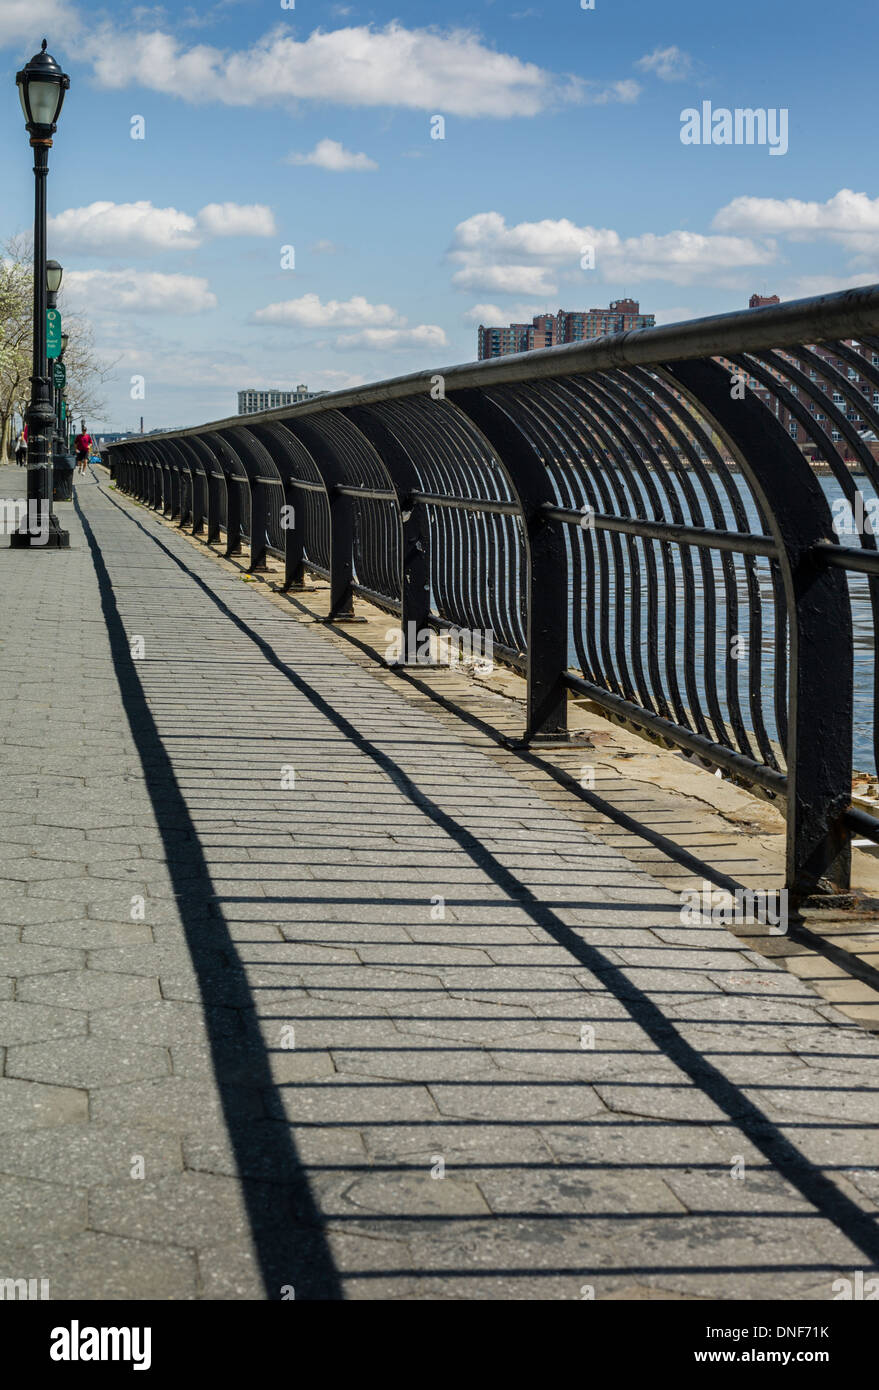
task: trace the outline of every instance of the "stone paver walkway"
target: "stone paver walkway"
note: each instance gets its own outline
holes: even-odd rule
[[[649,1297],[832,1299],[832,1281],[879,1266],[877,1140],[879,1043],[790,975],[719,928],[683,929],[675,895],[546,802],[339,650],[319,627],[291,619],[141,508],[113,494],[100,469],[78,485],[76,508],[59,507],[72,535],[69,553],[0,552],[0,708],[2,715],[0,938],[0,1277],[48,1277],[53,1298],[524,1298]],[[14,469],[0,473],[6,496],[21,488]]]

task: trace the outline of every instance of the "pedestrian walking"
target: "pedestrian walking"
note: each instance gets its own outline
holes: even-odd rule
[[[22,430],[17,437],[15,445],[15,455],[17,466],[26,466],[27,450],[27,444],[26,435]]]
[[[92,446],[92,439],[86,430],[85,423],[83,420],[80,434],[75,437],[75,452],[80,475],[85,474]]]

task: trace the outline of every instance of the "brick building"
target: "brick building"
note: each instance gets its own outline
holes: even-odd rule
[[[559,310],[555,315],[545,314],[535,316],[531,323],[513,323],[504,327],[487,327],[481,324],[478,329],[478,359],[482,360],[549,347],[559,344],[583,341],[607,335],[655,325],[655,315],[641,314],[638,302],[628,298],[610,302],[607,308],[573,311]]]
[[[833,404],[864,442],[874,459],[879,460],[879,443],[859,405],[861,401],[879,412],[879,390],[856,365],[828,349],[818,345],[810,345],[811,353],[822,359],[844,379],[844,391],[812,366],[807,373],[810,381],[828,394]],[[788,433],[811,461],[821,461],[820,445],[812,439],[801,422],[763,386],[757,377],[749,377],[746,383],[772,410]],[[820,403],[803,394],[804,403],[815,423],[829,432],[831,440],[845,460],[852,463],[856,461],[855,451],[842,432],[820,407]],[[854,340],[848,340],[842,345],[874,368],[879,368],[879,353]],[[750,309],[780,303],[778,296],[764,297],[752,294],[749,304]],[[787,387],[793,396],[799,396],[799,387],[791,382]],[[781,349],[778,355],[787,358],[796,366],[795,360]]]

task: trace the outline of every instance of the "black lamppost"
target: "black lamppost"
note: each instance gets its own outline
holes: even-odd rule
[[[44,38],[41,49],[15,77],[34,156],[35,193],[34,242],[34,303],[32,388],[27,420],[28,428],[27,486],[29,521],[28,533],[16,532],[9,538],[15,546],[43,545],[64,546],[69,543],[68,533],[61,530],[52,509],[52,462],[51,441],[55,416],[47,371],[47,343],[46,182],[48,170],[48,153],[69,81],[53,57],[46,52],[47,42]],[[46,514],[48,518],[48,535],[43,530]],[[30,535],[36,529],[43,534]]]

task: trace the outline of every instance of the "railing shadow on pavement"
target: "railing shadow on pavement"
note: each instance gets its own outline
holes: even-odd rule
[[[293,669],[264,637],[237,614],[189,564],[129,512],[127,517],[191,580],[230,624],[257,649],[269,669],[279,674],[357,751],[385,774],[410,805],[435,825],[501,893],[506,902],[513,905],[592,976],[594,995],[620,1010],[620,1016],[646,1036],[676,1071],[668,1081],[620,1077],[612,1083],[621,1087],[643,1085],[647,1090],[686,1085],[716,1108],[719,1117],[711,1121],[695,1120],[696,1125],[727,1123],[746,1138],[773,1172],[804,1198],[814,1211],[799,1214],[820,1216],[836,1227],[868,1259],[870,1268],[879,1267],[879,1238],[872,1215],[827,1176],[824,1163],[813,1160],[783,1131],[833,1128],[837,1121],[801,1119],[778,1123],[701,1048],[686,1040],[684,1024],[670,1017],[665,1006],[651,997],[652,990],[632,982],[631,973],[568,924],[560,914],[562,908],[588,909],[591,905],[576,894],[547,903],[471,831],[446,812],[390,754],[363,733],[320,692],[301,671]],[[86,522],[87,534],[92,546],[119,663],[118,667],[136,738],[150,761],[144,766],[158,818],[168,826],[167,847],[170,867],[180,851],[176,849],[176,826],[187,823],[188,813],[174,782],[173,774],[131,663],[124,632],[115,607],[101,555]],[[306,1260],[312,1273],[306,1286],[319,1291],[304,1296],[335,1296],[319,1293],[320,1288],[333,1288],[335,1276],[324,1261],[328,1258],[319,1236],[320,1224],[311,1195],[302,1186],[293,1144],[277,1140],[271,1172],[293,1172],[291,1183],[296,1195],[287,1236],[275,1210],[268,1229],[259,1195],[252,1200],[257,1244],[262,1234],[268,1244],[264,1258],[274,1278],[279,1267],[289,1270],[295,1255],[302,1261],[300,1220],[315,1232],[317,1259],[310,1248]],[[199,932],[201,893],[193,899],[189,875],[180,878],[182,907],[192,901],[195,913],[187,929],[196,968],[204,977],[205,1005],[217,1002],[210,960],[198,958],[205,946]],[[252,1117],[235,1109],[234,1076],[225,1089],[229,1095],[228,1118],[245,1175],[250,1164],[261,1161],[248,1147],[253,1145]],[[244,962],[235,954],[234,983],[240,1007],[246,1011],[254,1005],[243,971]],[[717,1049],[721,1056],[743,1057],[737,1025],[731,1020],[725,1024],[730,1041]],[[259,900],[261,908],[276,906],[280,913],[291,902],[307,908],[310,903],[298,893],[295,898],[279,895]],[[189,866],[208,874],[195,837],[183,850]],[[220,1038],[216,1041],[215,1064],[219,1081],[229,1073]],[[719,1026],[709,1006],[704,1018],[698,1013],[687,1018],[686,1025]],[[335,902],[341,912],[369,897],[348,894]],[[758,1085],[759,1090],[797,1089],[784,1079]],[[630,900],[618,904],[622,930],[625,916],[640,903]],[[270,1241],[280,1241],[287,1263],[279,1265]],[[312,907],[325,910],[328,904],[316,885]],[[682,991],[679,985],[671,994],[692,993],[692,1006],[698,1010],[701,996],[698,990]],[[519,1220],[530,1215],[545,1220],[548,1213],[517,1211],[509,1215]],[[383,1219],[400,1224],[418,1219],[396,1213]],[[297,1083],[297,1087],[320,1091],[321,1081]],[[582,1080],[528,1083],[582,1086]],[[765,1008],[766,993],[754,993],[754,1002]],[[754,1214],[770,1218],[779,1213],[770,1207]],[[436,1122],[419,1121],[428,1136]],[[464,892],[458,903],[465,914],[469,900]],[[608,915],[607,901],[593,905],[604,915]],[[712,1270],[717,1266],[693,1264],[692,1270]],[[831,1263],[814,1266],[824,1272],[837,1268]],[[453,1225],[462,1218],[451,1215],[440,1218]],[[247,897],[233,899],[238,908],[246,907]],[[607,1218],[618,1221],[630,1218],[617,1212]],[[575,994],[581,1001],[585,988],[578,983]],[[638,1264],[626,1267],[627,1274],[637,1275]],[[626,1114],[624,1124],[642,1124]],[[644,1263],[640,1270],[651,1274],[655,1269]],[[404,891],[399,901],[416,901]],[[505,1085],[521,1089],[522,1082],[510,1081]],[[563,1008],[567,988],[558,991]],[[444,1269],[445,1276],[467,1271]],[[388,731],[394,730],[393,716],[388,717]],[[654,901],[642,905],[658,912]],[[736,1001],[751,999],[746,990]],[[422,983],[416,990],[429,990],[432,986]],[[851,1027],[851,1038],[859,1037],[857,1028]],[[481,1276],[493,1271],[480,1265]],[[264,1072],[267,1090],[273,1084]],[[537,1124],[527,1118],[516,1123]],[[549,1213],[550,1221],[563,1216]],[[491,1087],[504,1084],[492,1079]],[[208,878],[204,892],[211,892]],[[256,1033],[249,1040],[257,1046]],[[857,1082],[851,1089],[864,1090]],[[775,1266],[761,1265],[764,1272]],[[503,1273],[526,1273],[507,1269]],[[409,1047],[404,1037],[401,1049]]]

